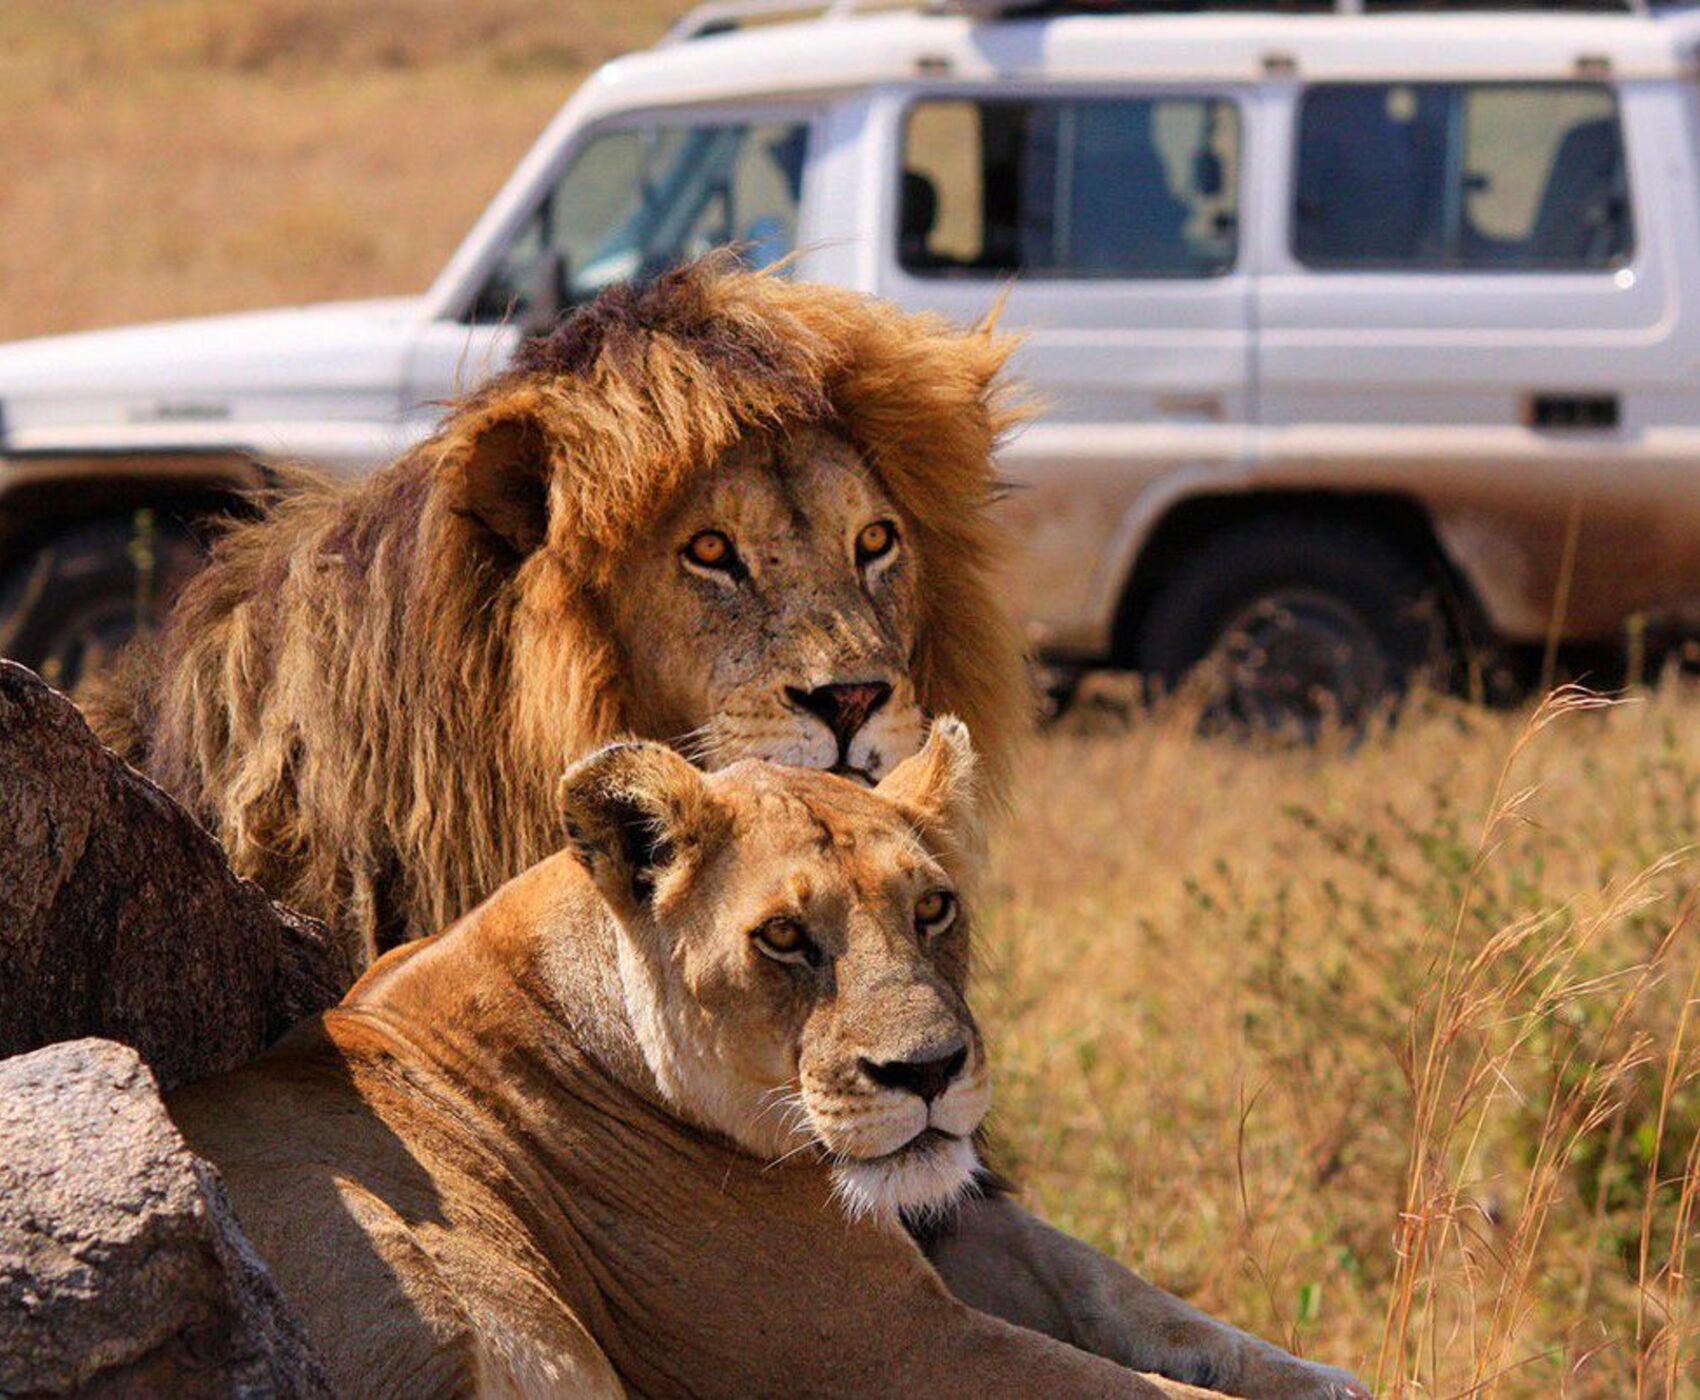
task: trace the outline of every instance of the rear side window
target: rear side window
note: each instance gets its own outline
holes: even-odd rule
[[[1614,93],[1603,84],[1553,84],[1417,84],[1316,86],[1305,93],[1300,112],[1293,243],[1296,258],[1314,268],[1390,268],[1479,271],[1614,269],[1629,260],[1633,240],[1621,125]]]
[[[1218,98],[1164,98],[924,100],[912,106],[906,123],[899,200],[898,262],[913,274],[943,277],[1028,276],[1046,278],[1205,278],[1229,271],[1237,253],[1238,118],[1232,103]]]

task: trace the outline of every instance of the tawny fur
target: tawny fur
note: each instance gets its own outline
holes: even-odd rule
[[[933,936],[916,927],[917,900],[952,886],[969,755],[965,732],[951,725],[871,792],[834,777],[750,761],[706,777],[660,745],[621,745],[583,761],[562,785],[574,847],[515,879],[453,928],[381,959],[338,1009],[307,1023],[250,1066],[172,1096],[168,1106],[192,1147],[218,1166],[245,1229],[304,1322],[340,1394],[535,1396],[996,1395],[1149,1397],[1202,1393],[1154,1381],[958,1303],[891,1217],[848,1218],[833,1199],[834,1159],[856,1152],[861,1173],[910,1190],[943,1155],[921,1124],[965,1134],[987,1107],[983,1051],[964,994],[969,912]],[[927,1103],[867,1071],[954,1042],[967,1056],[949,1089]],[[820,951],[815,965],[774,963],[749,932],[783,909]]]
[[[1015,417],[998,384],[1012,341],[986,328],[966,332],[848,291],[751,272],[717,257],[684,268],[643,291],[616,290],[524,350],[513,368],[458,405],[434,437],[364,482],[305,479],[255,521],[234,526],[180,600],[156,645],[138,651],[87,699],[96,728],[194,809],[222,839],[237,869],[289,904],[361,933],[365,951],[447,923],[551,850],[559,834],[552,787],[564,761],[643,726],[603,603],[621,579],[622,561],[682,492],[749,432],[827,423],[853,443],[901,514],[920,567],[921,604],[911,678],[923,709],[962,715],[981,745],[989,788],[999,791],[1030,708],[1019,639],[995,583],[1008,551],[993,516],[992,448]],[[547,537],[531,551],[493,534],[487,523],[526,501],[481,498],[480,455],[522,447],[544,464],[529,488],[548,503]]]

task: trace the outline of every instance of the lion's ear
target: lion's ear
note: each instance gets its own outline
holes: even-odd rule
[[[474,428],[461,458],[460,513],[475,520],[521,557],[527,556],[545,540],[548,526],[551,461],[545,427],[534,415],[520,408],[491,417]]]
[[[978,762],[966,724],[952,715],[935,718],[922,750],[894,768],[877,786],[877,794],[895,804],[924,831],[957,842],[971,842],[977,832],[978,798],[975,779]]]
[[[562,783],[565,824],[571,844],[608,902],[618,912],[629,916],[651,906],[664,883],[687,872],[720,825],[718,808],[699,771],[672,749],[658,743],[632,742],[609,745],[569,767]]]

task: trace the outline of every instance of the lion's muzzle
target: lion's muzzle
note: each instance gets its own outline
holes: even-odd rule
[[[842,1196],[853,1211],[873,1214],[946,1209],[970,1183],[978,1163],[971,1139],[989,1107],[990,1089],[983,1058],[967,1034],[958,1033],[943,1044],[896,1057],[857,1056],[851,1073],[833,1077],[832,1089],[805,1080],[804,1098],[812,1123],[835,1162],[835,1176]]]
[[[948,1089],[960,1074],[967,1060],[968,1052],[965,1040],[960,1040],[955,1047],[942,1053],[914,1058],[877,1062],[864,1057],[859,1060],[859,1067],[864,1075],[881,1087],[911,1093],[929,1105]]]
[[[906,743],[904,716],[895,716],[887,708],[895,690],[891,682],[883,678],[808,686],[786,685],[782,688],[786,704],[795,711],[818,722],[827,732],[817,740],[824,758],[830,748],[831,761],[819,766],[872,786],[891,764],[907,756],[913,745]],[[875,722],[883,713],[885,719],[897,718],[897,725]]]

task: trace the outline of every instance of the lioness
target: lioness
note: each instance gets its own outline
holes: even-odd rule
[[[988,330],[962,331],[837,288],[800,284],[711,258],[638,291],[616,289],[525,350],[514,366],[451,413],[435,437],[368,481],[312,484],[226,536],[177,606],[156,648],[141,649],[87,702],[97,730],[197,812],[224,842],[236,867],[281,900],[336,923],[361,960],[409,933],[438,929],[557,847],[559,763],[628,733],[670,742],[714,767],[751,755],[879,779],[918,745],[927,713],[956,712],[968,721],[984,754],[984,787],[1002,792],[1030,709],[1020,639],[997,585],[1011,546],[993,519],[992,447],[1011,420],[997,380],[1012,345]],[[1133,1366],[1178,1377],[1237,1378],[1267,1394],[1325,1394],[1332,1375],[1249,1342],[993,1194],[966,1203],[926,1244],[952,1290],[983,1308]]]
[[[962,993],[968,966],[973,762],[964,728],[948,719],[873,792],[832,776],[745,762],[706,777],[664,745],[612,746],[573,767],[562,788],[570,848],[525,873],[444,933],[390,953],[363,978],[341,1007],[298,1030],[256,1064],[173,1097],[170,1107],[190,1142],[219,1166],[255,1243],[303,1314],[341,1390],[371,1392],[869,1393],[1156,1394],[1175,1389],[972,1309],[948,1295],[899,1222],[941,1211],[974,1188],[976,1132],[989,1102],[985,1049]],[[1255,1380],[1247,1395],[1291,1393]]]
[[[577,764],[563,787],[572,848],[525,873],[445,933],[392,953],[369,972],[340,1008],[305,1026],[252,1066],[174,1097],[169,1106],[190,1142],[219,1166],[252,1239],[303,1314],[340,1391],[351,1394],[769,1394],[790,1393],[1158,1395],[1166,1388],[1039,1334],[1009,1326],[950,1298],[896,1218],[946,1207],[973,1183],[973,1138],[990,1098],[983,1046],[963,996],[968,947],[959,853],[972,761],[961,726],[942,722],[926,748],[871,793],[835,778],[745,762],[708,779],[661,745],[617,745]]]

